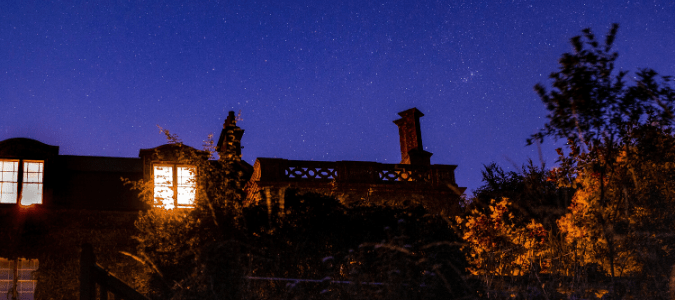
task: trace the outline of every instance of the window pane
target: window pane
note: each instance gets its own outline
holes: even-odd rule
[[[38,259],[24,259],[22,258],[10,260],[5,258],[0,258],[0,298],[4,298],[11,291],[15,291],[19,294],[17,299],[33,300],[36,286],[36,280],[34,280],[33,272],[37,270],[38,266]],[[14,274],[18,274],[17,278],[14,278]]]
[[[9,281],[13,280],[13,266],[12,268],[13,262],[5,258],[0,258],[0,281]]]
[[[37,270],[38,268],[38,260],[36,259],[19,259],[18,266],[18,270],[19,280],[24,280],[28,281],[33,279],[33,272]]]
[[[18,172],[19,160],[0,160],[0,203],[17,203],[18,176]]]
[[[18,273],[17,291],[19,291],[19,299],[33,300],[35,292],[37,280],[34,279],[34,273],[38,268],[38,259],[19,259],[17,274]]]
[[[192,167],[177,167],[177,190],[178,194],[177,201],[178,205],[183,206],[190,206],[194,205],[195,196],[196,176],[196,168]]]
[[[195,181],[196,177],[195,178],[196,168],[194,167],[178,167],[177,171],[178,181],[178,185],[181,186],[194,186]]]
[[[21,205],[25,205],[40,204],[42,203],[42,184],[24,183],[22,192],[21,201]]]
[[[170,209],[174,208],[174,204],[173,177],[173,167],[165,165],[153,165],[154,183],[154,195],[155,203],[163,205],[165,208]]]
[[[19,185],[15,182],[4,182],[0,183],[0,203],[16,203],[17,195],[17,185]]]
[[[18,160],[0,160],[0,164],[3,166],[0,169],[4,172],[16,172],[18,168]]]
[[[13,171],[15,172],[1,172],[2,175],[0,175],[0,181],[7,182],[17,182],[18,176],[18,171]]]
[[[13,269],[13,262],[5,258],[0,258],[0,297],[7,295],[7,293],[13,285],[13,276],[14,272]]]
[[[24,161],[23,181],[20,204],[22,205],[42,204],[43,186],[43,175],[44,161]]]
[[[25,161],[24,164],[25,172],[32,173],[41,173],[43,168],[43,162],[39,161]]]

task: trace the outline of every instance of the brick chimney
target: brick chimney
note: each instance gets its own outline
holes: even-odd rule
[[[227,119],[226,119],[217,144],[216,149],[220,156],[228,159],[232,159],[236,157],[237,159],[241,159],[241,139],[245,131],[236,125],[236,119],[234,111],[229,111]]]
[[[425,115],[416,108],[412,108],[405,111],[398,113],[401,117],[401,118],[393,122],[399,127],[399,132],[402,161],[399,163],[403,164],[424,165],[430,165],[430,158],[433,154],[424,150],[422,142],[419,118]]]

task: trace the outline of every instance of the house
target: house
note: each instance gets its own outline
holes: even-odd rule
[[[278,192],[288,188],[306,192],[315,192],[336,197],[347,205],[372,204],[384,204],[394,206],[407,206],[413,204],[422,204],[432,211],[454,214],[458,213],[460,197],[466,188],[457,186],[454,174],[456,165],[442,165],[429,163],[432,153],[425,151],[423,147],[419,120],[423,115],[419,110],[414,108],[398,113],[402,117],[394,121],[399,130],[401,160],[400,164],[386,164],[374,162],[352,161],[311,161],[270,158],[259,158],[255,161],[253,174],[246,187],[247,194],[246,205],[254,204],[264,200],[271,206],[284,208],[283,197]]]
[[[196,171],[194,166],[179,163],[185,150],[202,155],[204,160],[209,159],[208,154],[185,145],[167,144],[148,149],[140,149],[138,158],[60,155],[58,146],[48,145],[35,140],[23,138],[13,138],[0,142],[0,208],[4,207],[37,205],[47,208],[63,208],[132,211],[146,209],[147,204],[119,178],[126,178],[132,181],[143,179],[147,182],[154,182],[154,199],[160,199],[166,207],[189,207],[195,197],[194,175]],[[239,158],[238,167],[250,180],[245,188],[247,195],[244,205],[253,205],[263,200],[283,206],[277,197],[268,198],[286,189],[294,189],[304,192],[315,192],[335,196],[346,204],[373,203],[387,203],[391,205],[404,205],[411,201],[452,212],[459,208],[459,198],[465,189],[458,186],[454,174],[455,165],[430,164],[432,153],[425,151],[422,145],[421,131],[419,119],[424,115],[418,110],[414,108],[399,113],[401,118],[394,121],[399,130],[401,160],[400,164],[387,164],[357,161],[311,161],[270,158],[258,158],[253,166],[241,160],[241,140],[244,130],[237,126],[234,113],[230,112],[224,124],[215,151],[228,159]]]
[[[134,247],[129,238],[128,228],[133,228],[138,212],[149,208],[151,203],[167,208],[190,208],[193,204],[199,187],[194,183],[198,167],[185,161],[212,163],[216,165],[217,161],[209,160],[210,153],[180,144],[167,144],[148,149],[140,149],[138,158],[61,155],[58,147],[27,138],[12,138],[0,142],[0,237],[5,243],[0,248],[0,295],[16,293],[23,299],[33,299],[38,281],[30,275],[39,267],[42,278],[59,278],[64,269],[60,264],[59,253],[77,253],[79,244],[85,242],[97,244],[99,253],[122,274],[132,273],[119,251],[129,251]],[[241,160],[241,139],[245,131],[237,126],[234,113],[230,112],[223,126],[215,149],[220,157],[235,162],[234,167],[246,180],[244,205],[266,205],[269,214],[284,214],[284,193],[289,189],[301,192],[311,192],[334,196],[347,205],[364,205],[377,204],[401,207],[420,204],[432,211],[451,215],[459,211],[459,198],[465,189],[456,184],[454,173],[455,165],[430,164],[431,153],[423,149],[419,119],[424,115],[419,110],[413,108],[399,113],[400,118],[394,121],[399,130],[401,162],[397,164],[356,161],[312,161],[269,158],[258,158],[253,166]],[[136,182],[142,181],[151,185],[152,195],[146,200],[121,179]],[[65,238],[71,242],[61,242]]]
[[[120,178],[124,177],[134,181],[142,178],[142,161],[137,158],[103,157],[89,156],[59,155],[59,147],[45,144],[35,140],[23,138],[13,138],[0,142],[0,207],[25,206],[35,205],[47,208],[74,208],[108,210],[137,210],[143,208],[135,192],[124,186]]]

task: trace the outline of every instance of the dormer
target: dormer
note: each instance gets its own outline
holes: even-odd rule
[[[197,164],[198,160],[208,160],[209,156],[208,152],[198,150],[192,147],[181,144],[166,144],[153,148],[140,150],[139,155],[143,163],[143,177],[146,182],[152,182],[153,188],[152,205],[168,209],[193,207],[196,197],[197,187]]]
[[[45,170],[49,169],[50,163],[58,154],[59,150],[59,146],[51,146],[35,140],[26,138],[13,138],[0,142],[0,204],[21,205],[26,206],[35,204],[40,205],[45,202],[45,178],[50,177],[45,175]]]

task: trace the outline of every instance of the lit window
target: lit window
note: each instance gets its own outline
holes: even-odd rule
[[[10,299],[15,299],[10,296],[16,293],[18,297],[17,299],[34,299],[36,285],[36,281],[33,276],[33,272],[38,269],[38,259],[26,259],[20,258],[11,260],[4,258],[0,258],[0,295],[3,296],[7,295]]]
[[[43,187],[44,163],[41,161],[24,161],[23,166],[23,181],[21,197],[21,205],[42,204]]]
[[[182,167],[178,166],[177,169],[177,185],[177,206],[191,206],[194,204],[195,196],[195,167]]]
[[[196,182],[195,178],[196,168],[191,166],[182,166],[163,164],[153,164],[154,190],[154,195],[155,203],[168,209],[172,209],[176,207],[190,207],[194,204],[196,189],[195,191]]]
[[[21,164],[21,160],[0,159],[0,203],[9,204],[15,204],[18,202],[22,205],[42,204],[43,194],[44,161],[24,160]]]
[[[19,160],[0,160],[0,203],[16,203],[18,192],[18,184]]]
[[[166,208],[174,208],[173,177],[173,166],[158,165],[154,165],[154,197],[157,203],[162,205]]]

